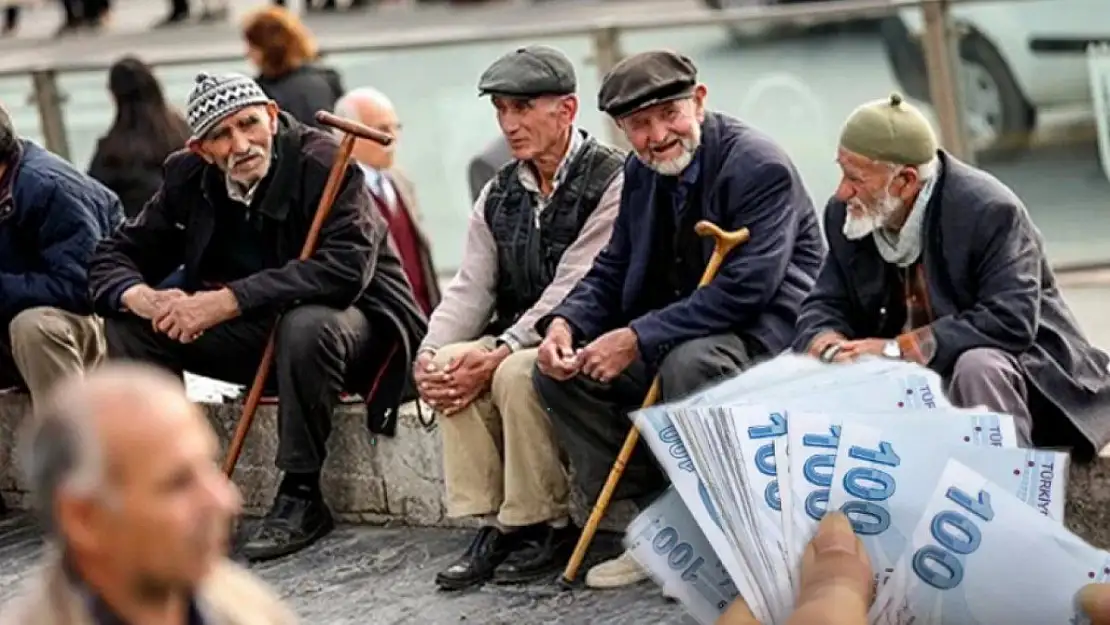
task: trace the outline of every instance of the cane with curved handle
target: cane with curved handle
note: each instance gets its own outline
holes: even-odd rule
[[[321,229],[331,211],[357,139],[362,138],[387,146],[394,141],[393,136],[351,120],[344,119],[326,111],[318,111],[315,116],[318,122],[341,131],[344,135],[337,152],[299,258],[305,261],[314,253]],[[276,332],[276,328],[271,332],[228,450],[224,466],[225,473],[231,478],[258,407],[274,359]]]
[[[634,424],[628,434],[585,525],[561,579],[564,584],[569,585],[573,583],[599,525],[606,512],[612,496],[639,440],[639,432]],[[707,285],[715,276],[724,260],[732,250],[749,239],[750,234],[747,228],[729,232],[708,221],[702,220],[695,225],[695,232],[701,237],[714,237],[714,248],[708,263],[698,284],[699,288]],[[656,375],[642,404],[642,408],[650,407],[658,401],[660,393],[660,378]]]

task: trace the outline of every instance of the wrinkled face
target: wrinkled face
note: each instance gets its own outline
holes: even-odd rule
[[[105,456],[109,461],[103,497],[70,506],[70,513],[61,515],[64,533],[87,558],[106,568],[137,590],[152,591],[195,587],[226,553],[231,519],[238,513],[240,502],[237,490],[220,469],[217,457],[219,451],[216,437],[196,407],[181,397],[143,408],[157,425],[137,427],[117,426],[104,431]]]
[[[916,168],[902,167],[884,163],[879,163],[841,148],[838,152],[837,162],[842,172],[842,177],[834,196],[847,204],[847,214],[843,232],[846,237],[853,240],[862,239],[879,228],[892,226],[901,221],[905,213],[905,207],[921,185]]]
[[[498,123],[502,132],[509,144],[513,157],[519,160],[534,160],[538,157],[553,152],[557,149],[567,130],[573,124],[578,106],[577,96],[545,96],[528,99],[513,98],[502,96],[493,96],[491,100],[496,110]]]
[[[252,185],[266,176],[272,161],[273,140],[277,129],[278,108],[275,103],[265,105],[251,106],[240,110],[223,119],[204,138],[191,140],[187,146],[207,161],[216,165],[236,182],[245,185]]]
[[[664,102],[635,112],[619,119],[618,123],[640,161],[650,168],[663,175],[676,176],[689,166],[701,141],[701,125],[704,120],[707,90],[704,85],[698,85],[692,97],[687,99]]]
[[[383,146],[375,142],[364,139],[357,139],[353,153],[356,160],[372,168],[381,170],[393,168],[397,144],[400,137],[401,127],[397,114],[393,109],[370,104],[360,107],[360,121],[367,126],[393,136],[396,140],[388,146]]]

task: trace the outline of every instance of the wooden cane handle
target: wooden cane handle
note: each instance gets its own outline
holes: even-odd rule
[[[728,233],[715,224],[706,220],[701,220],[695,224],[695,231],[699,236],[706,237],[712,237],[715,241],[715,245],[716,249],[721,251],[723,255],[727,256],[730,251],[739,245],[748,241],[750,237],[750,231],[746,228],[742,228]]]
[[[336,129],[359,138],[370,140],[384,146],[391,145],[395,138],[387,133],[369,127],[357,122],[339,117],[329,112],[321,110],[316,112],[315,117],[320,124]]]

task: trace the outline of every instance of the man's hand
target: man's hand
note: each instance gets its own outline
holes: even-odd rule
[[[579,363],[573,348],[573,336],[570,328],[566,321],[560,318],[556,318],[551,323],[545,336],[538,349],[537,358],[537,366],[541,373],[555,380],[566,380],[577,374],[579,370]]]
[[[614,379],[630,366],[639,355],[638,338],[634,331],[629,328],[621,328],[604,334],[579,351],[578,358],[582,373],[600,382],[607,383]]]
[[[489,389],[494,373],[503,360],[512,353],[507,347],[501,346],[494,350],[474,349],[454,358],[440,371],[430,371],[427,376],[428,382],[421,391],[421,396],[444,416],[450,417],[470,405]]]
[[[154,322],[154,327],[174,340],[184,343],[192,342],[208,329],[220,323],[232,319],[239,314],[238,303],[233,293],[227,288],[211,291],[205,291],[170,301],[160,308]]]
[[[1083,610],[1091,620],[1091,625],[1110,625],[1110,584],[1092,584],[1082,588],[1077,598]]]
[[[159,314],[169,302],[188,296],[185,292],[177,289],[156,290],[144,284],[138,284],[127,289],[121,296],[121,302],[128,311],[144,319],[152,320],[159,316]]]
[[[786,625],[867,625],[867,615],[872,598],[873,578],[870,562],[865,549],[853,531],[847,517],[838,512],[831,512],[825,516],[803,557],[800,590],[795,610],[788,620]],[[737,599],[718,620],[716,625],[760,625],[742,599]]]
[[[890,339],[867,338],[858,340],[848,341],[841,344],[841,350],[833,362],[854,361],[863,356],[882,356],[883,349]]]

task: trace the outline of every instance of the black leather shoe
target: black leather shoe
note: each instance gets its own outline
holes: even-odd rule
[[[564,567],[572,553],[580,532],[572,523],[560,528],[555,528],[545,523],[519,529],[520,544],[501,565],[496,568],[493,579],[495,584],[522,584],[547,579]]]
[[[278,494],[270,511],[250,534],[240,550],[240,555],[252,562],[274,559],[295,553],[311,545],[329,533],[334,529],[334,522],[326,505],[318,498],[306,498],[296,497],[285,494]]]
[[[438,587],[444,590],[461,590],[483,584],[491,579],[495,570],[509,555],[517,543],[515,534],[504,534],[497,527],[485,526],[480,529],[470,545],[461,557],[445,569],[437,574],[435,580]]]

